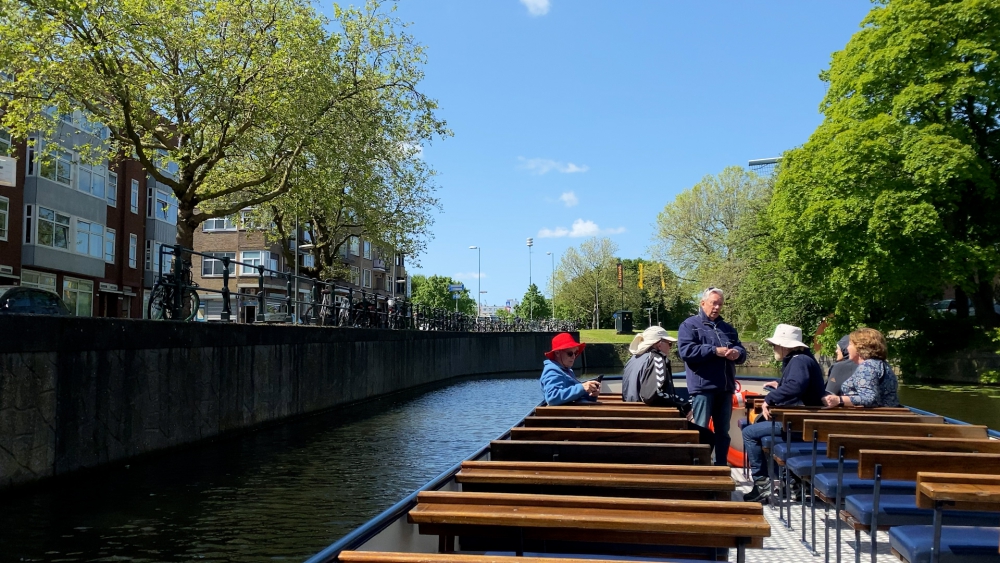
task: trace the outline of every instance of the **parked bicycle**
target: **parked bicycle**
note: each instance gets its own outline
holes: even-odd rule
[[[179,301],[179,308],[176,294],[178,285],[176,274],[172,273],[165,273],[158,278],[151,292],[147,306],[147,318],[158,320],[166,319],[188,321],[194,319],[200,309],[200,299],[196,290],[197,284],[193,281],[192,270],[192,265],[190,261],[181,261],[181,280],[180,285],[181,297]]]

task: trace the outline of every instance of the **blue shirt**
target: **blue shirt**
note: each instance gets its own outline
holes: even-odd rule
[[[867,407],[895,407],[900,405],[898,397],[898,379],[889,365],[883,360],[871,358],[862,362],[852,376],[841,384],[841,395],[849,397],[853,405]]]
[[[577,380],[571,368],[564,368],[559,364],[551,360],[545,360],[540,381],[545,401],[549,406],[557,406],[583,399],[590,401],[594,400]]]

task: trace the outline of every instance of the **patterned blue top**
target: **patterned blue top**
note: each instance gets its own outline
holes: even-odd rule
[[[878,359],[869,359],[862,362],[851,377],[844,381],[841,387],[841,395],[850,398],[852,403],[857,406],[870,407],[894,407],[899,406],[898,393],[898,379],[886,361]]]

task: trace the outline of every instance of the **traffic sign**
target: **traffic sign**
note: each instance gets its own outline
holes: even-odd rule
[[[448,290],[451,292],[459,292],[464,291],[465,287],[464,288],[464,284],[456,284],[452,285],[448,285]]]
[[[453,293],[453,299],[459,299],[459,293]]]

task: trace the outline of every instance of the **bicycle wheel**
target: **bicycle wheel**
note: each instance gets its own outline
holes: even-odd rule
[[[200,297],[196,290],[189,288],[184,288],[182,295],[182,307],[186,307],[189,313],[184,320],[189,321],[193,320],[198,314],[200,307]]]
[[[166,305],[169,294],[168,288],[161,284],[155,284],[150,294],[147,306],[147,319],[157,320],[161,320],[165,318],[167,308]]]

